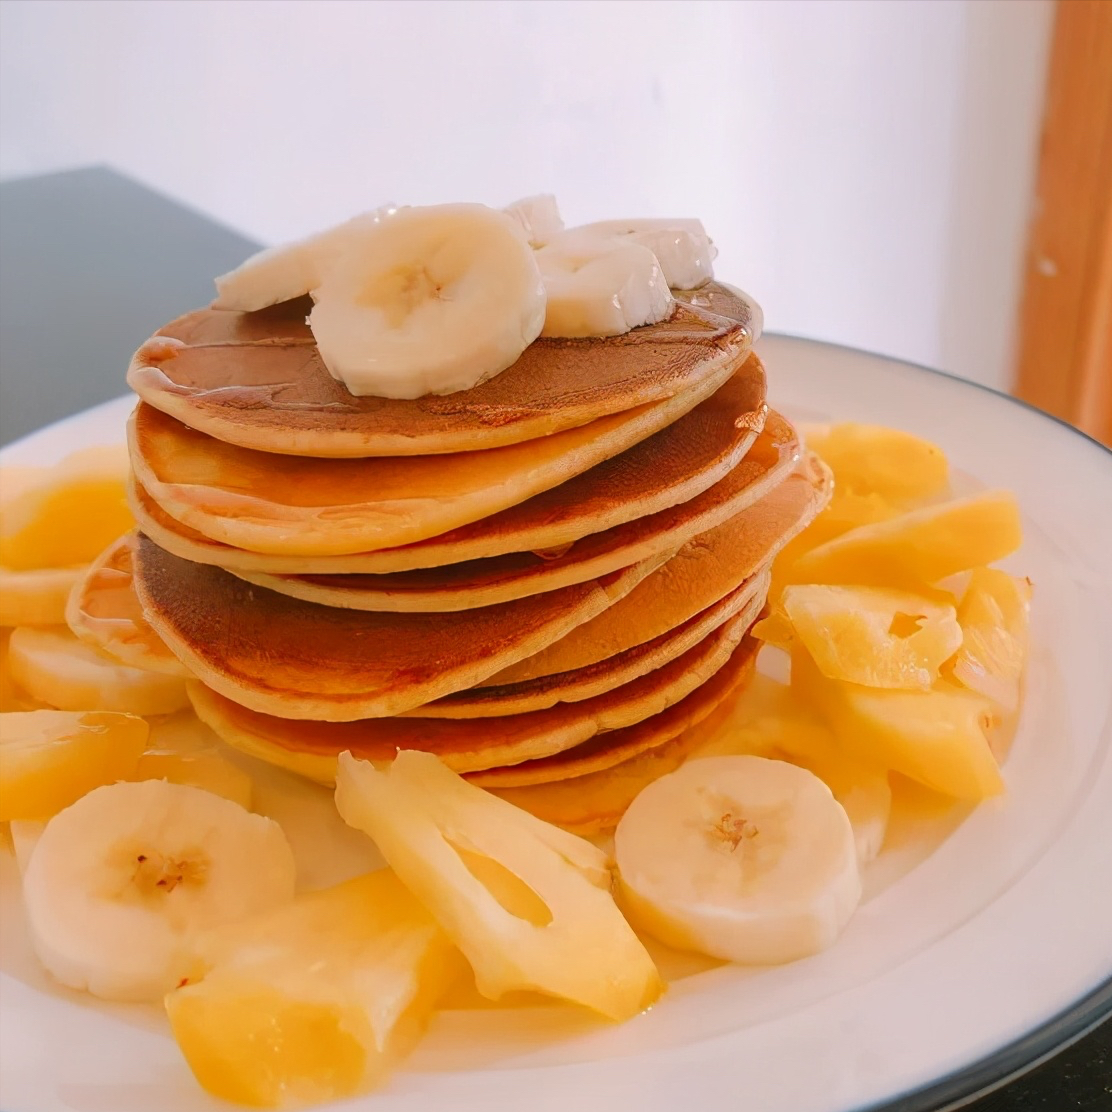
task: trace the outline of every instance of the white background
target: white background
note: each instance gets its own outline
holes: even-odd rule
[[[0,33],[0,175],[10,177],[90,163],[108,163],[264,242],[281,241],[387,200],[413,203],[471,199],[497,204],[534,191],[554,191],[571,222],[612,216],[699,215],[721,248],[717,270],[763,302],[768,328],[843,342],[937,366],[998,386],[1009,385],[1021,262],[1032,192],[1052,6],[1048,0],[523,0],[75,0],[4,0]]]

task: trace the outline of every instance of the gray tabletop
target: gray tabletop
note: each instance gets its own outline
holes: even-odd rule
[[[240,235],[108,169],[96,167],[0,184],[0,443],[6,443],[39,427],[126,392],[125,370],[133,350],[161,324],[212,299],[214,277],[240,263],[257,245]],[[1108,1022],[1028,1075],[967,1106],[970,1112],[1107,1112],[1112,1109],[1112,1023]],[[899,1112],[926,1107],[913,1097],[872,1112]]]

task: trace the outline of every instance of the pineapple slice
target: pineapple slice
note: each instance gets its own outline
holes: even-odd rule
[[[48,709],[47,705],[32,698],[19,687],[11,673],[9,651],[10,636],[12,631],[7,629],[0,629],[0,712],[26,711],[36,709]]]
[[[790,570],[790,580],[799,583],[852,584],[913,588],[937,582],[949,576],[1000,559],[1015,550],[1022,541],[1021,523],[1014,495],[1005,491],[993,491],[913,510],[886,521],[853,529],[801,556]]]
[[[118,663],[80,641],[65,627],[25,628],[13,630],[9,643],[9,665],[14,681],[33,698],[63,710],[110,710],[145,715],[171,713],[188,706],[185,683],[181,678],[145,671]]]
[[[1021,681],[1028,652],[1031,585],[1029,580],[1017,578],[997,569],[979,568],[974,570],[957,612],[957,618],[964,633],[964,641],[952,665],[952,677],[965,687],[991,700],[1006,715],[1014,714],[1019,707]]]
[[[786,761],[807,769],[824,782],[847,813],[853,829],[860,865],[875,859],[883,843],[891,810],[892,794],[886,769],[846,751],[823,721],[803,701],[797,691],[760,673],[754,676],[731,709],[730,717],[692,755],[692,759],[726,755],[751,755]]]
[[[338,763],[336,801],[345,821],[370,835],[392,868],[431,912],[471,963],[480,993],[495,1000],[510,990],[532,990],[580,1003],[614,1020],[628,1019],[654,1002],[663,985],[651,958],[619,911],[610,894],[609,858],[589,842],[549,824],[461,779],[430,753],[403,750],[386,772],[344,753]]]
[[[169,994],[164,1001],[174,1036],[200,1085],[218,1097],[248,1105],[274,1108],[336,1100],[371,1089],[418,1041],[436,1004],[466,968],[461,956],[428,913],[388,869],[298,897],[291,905],[206,933],[197,943],[203,978]]]
[[[823,428],[813,427],[806,430],[807,447],[818,454],[834,473],[838,487],[866,496],[873,495],[892,503],[906,503],[936,496],[948,489],[949,479],[948,465],[945,455],[936,445],[906,432],[885,427],[853,423],[844,423]]]
[[[71,568],[56,568],[16,571],[0,566],[0,626],[14,627],[20,626],[61,625],[65,623],[65,611],[70,592],[75,584],[83,578],[86,568],[82,566]]]
[[[52,468],[0,468],[0,564],[16,571],[67,567],[92,561],[109,543],[135,526],[126,499],[128,456],[124,444],[80,450]]]
[[[225,755],[223,746],[212,732],[199,721],[191,711],[184,711],[152,723],[149,741],[133,773],[126,778],[133,780],[161,779],[206,790],[237,803],[249,811],[253,800],[253,785],[249,775]]]
[[[866,686],[910,690],[928,690],[938,678],[940,668],[962,645],[962,631],[954,607],[937,603],[919,595],[882,588],[815,585],[787,586],[780,603],[787,621],[824,676]]]
[[[148,737],[148,725],[143,719],[127,714],[104,712],[77,713],[48,710],[0,713],[0,821],[48,819],[95,788],[129,776],[135,768]]]
[[[944,794],[976,802],[1002,793],[1005,787],[987,736],[995,721],[990,702],[972,693],[942,684],[927,692],[879,690],[829,679],[822,675],[807,652],[797,651],[792,654],[791,685],[819,710],[843,746],[860,758],[901,773]]]

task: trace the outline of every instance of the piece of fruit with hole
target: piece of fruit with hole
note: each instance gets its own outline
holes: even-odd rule
[[[415,1046],[438,1002],[467,966],[435,921],[390,870],[382,870],[327,889],[301,895],[292,904],[201,934],[195,947],[205,969],[202,979],[170,993],[164,1000],[174,1036],[201,1086],[220,1098],[259,1107],[285,1107],[340,1099],[371,1089]]]
[[[872,687],[927,691],[938,678],[941,665],[956,653],[963,642],[955,608],[914,593],[871,586],[788,585],[779,604],[795,635],[826,677]]]
[[[480,993],[495,999],[512,990],[532,990],[576,1002],[615,1020],[628,1019],[650,1005],[661,992],[661,979],[650,957],[617,908],[610,893],[609,858],[591,843],[549,824],[461,779],[432,754],[403,750],[385,771],[343,753],[338,764],[336,799],[341,814],[349,824],[369,834],[400,879],[430,911],[471,964]]]

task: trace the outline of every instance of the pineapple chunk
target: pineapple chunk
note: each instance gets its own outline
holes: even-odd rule
[[[901,773],[942,793],[976,802],[1003,792],[1004,784],[986,733],[994,724],[991,703],[977,695],[942,684],[927,692],[878,690],[828,679],[822,675],[807,652],[797,651],[792,654],[791,685],[819,710],[844,747],[861,758]]]
[[[882,588],[815,585],[787,586],[780,604],[793,631],[825,677],[872,687],[927,691],[938,677],[940,668],[962,645],[962,633],[954,607],[939,604],[919,595]]]
[[[345,821],[370,835],[392,868],[430,911],[471,963],[480,993],[495,1000],[510,990],[532,990],[577,1002],[616,1020],[627,1019],[650,1005],[661,992],[661,979],[650,957],[615,905],[610,893],[609,858],[590,843],[549,824],[461,779],[430,753],[403,750],[386,772],[344,753],[338,763],[336,801]]]
[[[13,630],[9,643],[9,665],[14,681],[35,699],[64,710],[110,710],[145,715],[172,713],[188,705],[185,683],[181,678],[145,671],[118,663],[77,639],[68,629],[62,627],[24,628]]]
[[[848,752],[793,688],[757,673],[741,694],[730,713],[711,737],[692,754],[692,758],[727,755],[751,755],[786,761],[807,769],[824,782],[848,814],[854,833],[860,865],[877,857],[884,840],[892,804],[892,794],[886,769]]]
[[[875,495],[890,502],[905,503],[936,496],[947,489],[949,481],[948,464],[944,453],[934,444],[900,430],[864,424],[844,423],[824,428],[813,427],[805,431],[807,447],[818,454],[834,473],[838,487],[866,496]]]
[[[0,821],[49,818],[95,788],[129,776],[133,772],[147,739],[149,726],[143,719],[126,714],[103,712],[76,713],[48,710],[0,713]]]
[[[61,625],[65,623],[66,604],[73,586],[83,578],[85,570],[84,566],[73,568],[57,568],[15,571],[0,566],[0,626],[22,626]]]
[[[417,1043],[437,1002],[467,967],[436,923],[388,869],[299,897],[291,905],[206,933],[196,945],[203,978],[171,992],[164,1001],[174,1036],[200,1085],[217,1097],[258,1107],[287,1107],[339,1099],[371,1089]]]
[[[1013,714],[1019,707],[1021,681],[1028,652],[1031,585],[1029,580],[1017,578],[997,569],[979,568],[974,570],[956,615],[964,634],[963,644],[953,663],[952,677],[965,687],[991,700],[1006,714]]]
[[[253,788],[250,776],[224,754],[222,745],[213,733],[201,724],[192,712],[186,711],[152,723],[147,749],[142,755],[130,780],[164,779],[174,783],[200,788],[229,799],[247,809],[252,807]]]
[[[790,570],[791,582],[835,584],[839,583],[913,588],[937,582],[949,576],[1005,557],[1021,544],[1022,534],[1018,508],[1012,493],[1004,491],[992,491],[914,510],[885,521],[853,529],[801,556]]]
[[[0,469],[0,564],[15,571],[67,567],[92,561],[106,545],[135,526],[126,499],[128,459],[125,445],[86,449],[72,455],[53,468]]]

